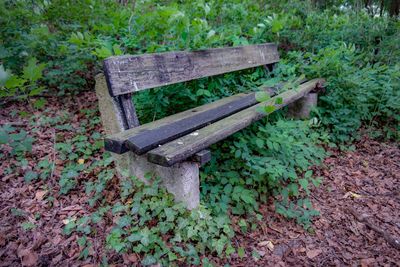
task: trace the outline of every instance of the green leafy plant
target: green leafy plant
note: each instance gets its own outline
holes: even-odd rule
[[[3,66],[1,64],[0,71],[0,75],[2,78],[0,81],[0,97],[14,96],[18,96],[23,99],[27,99],[30,97],[39,95],[44,89],[44,87],[38,86],[38,80],[42,78],[42,74],[45,64],[38,64],[36,58],[31,58],[23,69],[23,72],[21,76],[13,75],[5,71]],[[44,99],[35,102],[35,107],[41,108],[44,104]]]
[[[6,125],[0,127],[0,146],[7,146],[11,147],[10,156],[16,155],[18,158],[22,158],[26,153],[32,152],[32,145],[35,140],[30,136],[29,136],[27,132],[23,130],[19,130],[19,131],[15,128],[11,126],[6,124]],[[5,156],[5,154],[2,155]]]
[[[304,192],[309,193],[309,185],[315,180],[307,169],[314,165],[321,163],[325,155],[325,150],[318,145],[328,142],[328,137],[312,130],[307,122],[277,120],[279,121],[265,125],[259,124],[236,135],[232,144],[225,147],[226,152],[218,156],[223,164],[214,163],[205,169],[205,173],[202,175],[205,182],[202,187],[202,196],[208,200],[209,206],[218,212],[230,210],[233,214],[241,215],[252,211],[257,212],[258,200],[265,200],[266,195],[271,194],[286,201],[285,203],[289,203],[291,198],[300,197],[300,187]],[[301,218],[302,214],[297,213],[298,221],[306,226],[310,225],[312,216]]]

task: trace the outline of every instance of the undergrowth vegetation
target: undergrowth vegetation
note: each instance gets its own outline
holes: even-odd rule
[[[74,232],[80,235],[81,258],[90,257],[91,236],[95,234],[96,225],[103,228],[107,214],[111,214],[114,223],[105,240],[105,246],[120,253],[134,252],[141,256],[141,264],[150,265],[159,262],[166,265],[174,261],[209,265],[206,255],[213,253],[221,258],[236,253],[243,258],[247,252],[231,242],[235,232],[232,222],[234,217],[243,233],[255,228],[262,218],[258,207],[273,197],[276,212],[303,225],[312,232],[312,217],[318,215],[308,197],[313,186],[317,186],[323,181],[314,175],[311,167],[322,163],[328,146],[344,149],[358,136],[359,128],[364,128],[372,137],[399,140],[400,120],[400,22],[385,16],[372,17],[361,10],[356,12],[349,8],[334,7],[322,10],[314,7],[306,1],[271,2],[253,1],[136,1],[135,6],[125,6],[112,1],[89,0],[81,1],[7,1],[0,2],[0,95],[3,106],[9,101],[25,101],[32,111],[46,112],[46,97],[50,95],[62,96],[79,94],[86,90],[93,90],[94,75],[101,71],[101,61],[108,56],[243,45],[267,42],[278,42],[282,59],[272,72],[260,68],[221,75],[138,93],[133,99],[142,123],[241,92],[256,91],[261,86],[273,85],[283,81],[294,81],[303,75],[309,79],[321,77],[326,78],[326,88],[310,121],[296,121],[285,119],[285,111],[280,111],[213,146],[213,160],[204,167],[201,174],[201,207],[189,212],[160,187],[156,177],[149,177],[153,185],[146,185],[132,177],[121,179],[117,204],[110,205],[104,197],[105,191],[115,177],[110,157],[107,153],[93,161],[92,156],[103,151],[102,134],[92,130],[100,121],[96,110],[81,110],[85,119],[72,137],[65,139],[54,136],[57,159],[65,162],[58,180],[58,194],[68,194],[77,188],[83,175],[93,174],[97,179],[85,181],[85,192],[89,197],[89,205],[95,210],[90,217],[68,218],[64,231],[66,236]],[[50,156],[42,160],[29,170],[26,157],[32,150],[33,139],[23,130],[6,125],[0,127],[1,159],[13,158],[17,159],[5,173],[21,172],[27,183],[53,178],[55,159]],[[12,116],[30,117],[31,125],[50,125],[60,131],[71,130],[72,126],[68,124],[68,115],[55,117],[37,117],[24,113],[17,113]]]

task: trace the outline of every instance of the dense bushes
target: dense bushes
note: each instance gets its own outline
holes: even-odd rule
[[[92,0],[78,1],[0,1],[0,96],[5,100],[22,99],[34,104],[31,108],[42,109],[46,104],[41,94],[61,95],[78,93],[82,90],[92,90],[94,74],[101,71],[101,60],[111,55],[134,54],[226,46],[234,46],[274,41],[279,44],[282,60],[270,74],[261,68],[232,73],[138,93],[134,99],[140,119],[145,122],[240,92],[256,91],[259,86],[294,80],[303,74],[308,78],[324,77],[327,81],[326,91],[320,98],[319,107],[312,121],[286,121],[283,110],[213,147],[214,160],[202,171],[202,208],[194,213],[189,213],[174,203],[156,184],[151,188],[138,183],[134,188],[130,181],[122,185],[123,199],[129,196],[136,202],[112,207],[112,211],[119,219],[107,239],[108,246],[119,252],[130,250],[146,255],[144,263],[152,264],[160,259],[165,262],[176,259],[178,254],[192,263],[199,264],[199,253],[216,250],[219,256],[228,256],[236,250],[229,241],[233,233],[229,223],[229,215],[242,216],[247,215],[247,221],[260,219],[257,213],[259,203],[274,195],[276,211],[308,227],[315,213],[307,197],[310,188],[322,182],[310,170],[311,165],[320,164],[326,153],[320,144],[341,145],[357,137],[358,128],[364,127],[375,137],[399,139],[400,109],[400,22],[386,17],[372,17],[362,11],[354,12],[348,6],[334,7],[319,11],[306,1],[221,1],[137,1],[135,7],[119,5],[114,1]],[[87,193],[93,195],[91,203],[104,213],[111,208],[101,201],[101,194],[112,176],[106,171],[100,173],[96,183],[87,183]],[[81,170],[75,166],[74,159],[64,168],[60,182],[61,193],[66,194],[76,186],[75,180]],[[87,228],[78,226],[96,223],[97,219],[84,218],[67,226],[67,234],[76,229],[81,234],[87,235]],[[7,126],[0,129],[1,143],[12,142],[12,147],[18,147],[18,136]],[[71,145],[84,143],[84,135],[71,139],[69,146],[57,145],[58,152],[68,158],[81,152],[67,150]],[[156,219],[155,226],[149,230],[145,225],[150,215]],[[170,240],[163,240],[161,236],[167,232],[171,234]],[[205,225],[199,214],[210,219]],[[241,227],[246,228],[247,222],[241,219]],[[31,175],[29,181],[39,178]]]

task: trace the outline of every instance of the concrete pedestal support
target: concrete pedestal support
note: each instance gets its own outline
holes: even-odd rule
[[[305,119],[309,118],[311,110],[315,107],[317,106],[318,94],[316,93],[309,93],[295,102],[288,105],[288,116],[292,118],[299,119]]]
[[[134,176],[147,183],[148,181],[144,176],[149,173],[153,176],[160,177],[164,186],[166,187],[167,191],[174,195],[176,200],[185,203],[188,209],[196,208],[199,204],[200,199],[199,178],[199,164],[192,162],[184,162],[176,164],[171,167],[165,167],[154,164],[147,161],[146,156],[140,156],[128,151],[127,153],[120,155],[112,153],[118,172],[123,173],[127,171],[129,175]],[[104,75],[100,74],[96,78],[96,92],[103,126],[107,135],[113,134],[124,131],[122,112],[116,100],[110,96],[108,90]]]

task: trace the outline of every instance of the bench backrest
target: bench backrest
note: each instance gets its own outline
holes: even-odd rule
[[[122,121],[125,129],[129,129],[140,125],[136,113],[131,97],[132,93],[147,89],[188,81],[210,76],[246,69],[263,65],[269,65],[279,61],[279,56],[276,45],[271,43],[264,44],[225,48],[210,49],[190,52],[188,51],[157,53],[152,54],[119,56],[111,57],[106,59],[103,66],[109,92],[113,98],[118,110],[121,114]]]
[[[104,70],[111,97],[132,93],[143,90],[216,75],[275,63],[279,61],[279,56],[276,45],[271,43],[264,44],[225,48],[210,49],[190,52],[186,51],[148,54],[134,56],[130,55],[124,56],[118,56],[107,58],[104,62]]]

